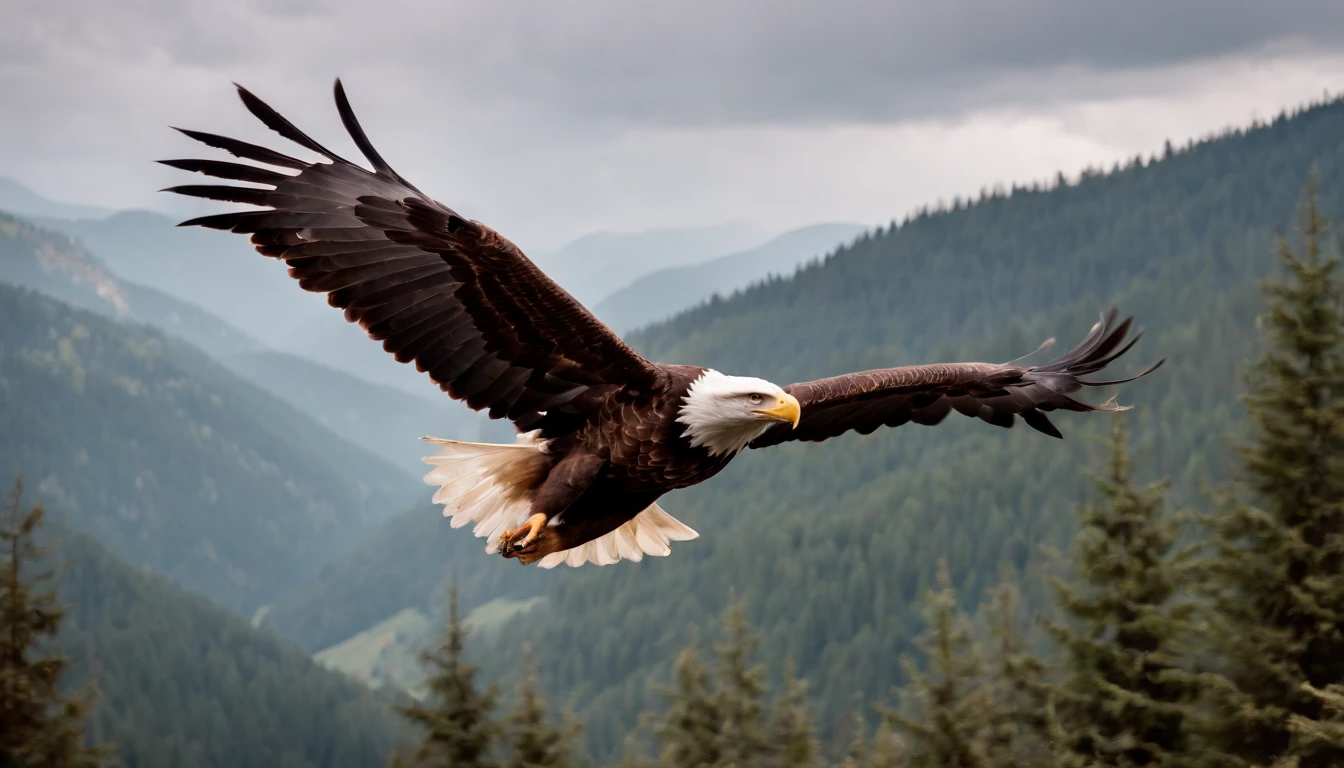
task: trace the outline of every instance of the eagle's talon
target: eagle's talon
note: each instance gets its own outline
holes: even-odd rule
[[[549,518],[544,513],[535,513],[526,520],[523,525],[516,529],[506,529],[500,533],[500,550],[504,557],[509,558],[530,553],[536,549],[539,534]]]

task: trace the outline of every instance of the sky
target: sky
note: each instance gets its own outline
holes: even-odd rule
[[[9,0],[0,37],[0,173],[55,199],[118,208],[153,208],[187,215],[196,204],[155,190],[200,179],[150,162],[159,158],[223,156],[170,131],[171,125],[222,133],[307,156],[250,118],[230,85],[243,84],[320,141],[353,158],[331,100],[331,82],[340,76],[371,140],[398,171],[435,198],[497,229],[528,250],[551,250],[584,233],[749,221],[772,231],[837,220],[882,224],[935,200],[1111,163],[1279,112],[1344,89],[1344,4],[1334,0],[1129,0],[1109,3],[1066,0],[825,1],[788,0],[493,0],[489,2],[374,0]]]

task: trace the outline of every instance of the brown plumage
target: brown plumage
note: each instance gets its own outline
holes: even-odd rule
[[[258,165],[212,160],[163,160],[175,168],[259,186],[187,185],[168,189],[179,194],[254,205],[262,209],[209,215],[182,223],[248,234],[260,254],[283,260],[302,289],[320,293],[404,364],[412,362],[450,396],[515,424],[521,436],[517,445],[494,446],[433,439],[441,447],[427,476],[454,527],[472,523],[491,551],[548,566],[667,555],[669,542],[697,535],[657,507],[662,494],[710,479],[745,447],[761,448],[790,440],[821,441],[852,430],[865,435],[882,426],[940,423],[952,410],[1007,428],[1019,417],[1036,430],[1060,438],[1046,412],[1122,410],[1113,399],[1095,407],[1071,397],[1082,387],[1124,382],[1088,382],[1079,378],[1099,371],[1133,346],[1129,319],[1117,324],[1113,309],[1074,351],[1041,366],[962,363],[879,369],[780,387],[758,379],[727,376],[701,367],[657,364],[642,358],[499,233],[429,198],[389,166],[364,136],[338,80],[334,92],[341,121],[374,170],[366,170],[323,147],[245,89],[237,88],[246,108],[277,133],[326,159],[312,163],[235,139],[194,131],[182,133]]]

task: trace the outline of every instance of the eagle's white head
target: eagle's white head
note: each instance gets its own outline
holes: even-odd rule
[[[705,446],[711,455],[737,453],[775,424],[784,422],[796,427],[801,415],[798,400],[776,385],[758,378],[729,376],[714,370],[708,370],[691,384],[684,398],[677,420],[687,426],[686,435],[694,446]]]

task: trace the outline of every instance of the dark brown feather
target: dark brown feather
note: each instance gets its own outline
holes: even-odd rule
[[[996,426],[1011,427],[1018,416],[1032,428],[1056,439],[1063,436],[1045,414],[1052,410],[1086,411],[1123,411],[1112,399],[1095,406],[1070,397],[1082,387],[1125,383],[1146,375],[1161,365],[1162,360],[1133,377],[1107,382],[1088,382],[1078,377],[1099,371],[1129,350],[1142,333],[1129,337],[1132,319],[1116,324],[1116,312],[1113,308],[1073,351],[1039,366],[975,363],[938,364],[864,371],[785,387],[801,404],[801,418],[796,430],[786,425],[775,426],[751,444],[755,449],[788,441],[821,441],[851,431],[867,435],[880,426],[898,426],[911,422],[923,425],[937,425],[953,410]]]
[[[306,290],[323,293],[400,361],[413,363],[452,396],[495,416],[549,429],[573,430],[581,426],[603,399],[582,396],[587,388],[607,392],[625,385],[648,391],[665,382],[666,373],[642,358],[498,233],[428,198],[389,166],[361,128],[338,80],[334,93],[341,122],[375,170],[362,169],[314,140],[248,90],[237,88],[246,109],[281,136],[331,161],[311,164],[263,147],[209,133],[181,130],[185,135],[249,161],[300,171],[292,176],[245,164],[208,160],[164,160],[174,168],[265,186],[185,185],[169,189],[179,194],[263,206],[263,210],[208,215],[182,223],[249,234],[259,253],[286,261],[291,275]]]

